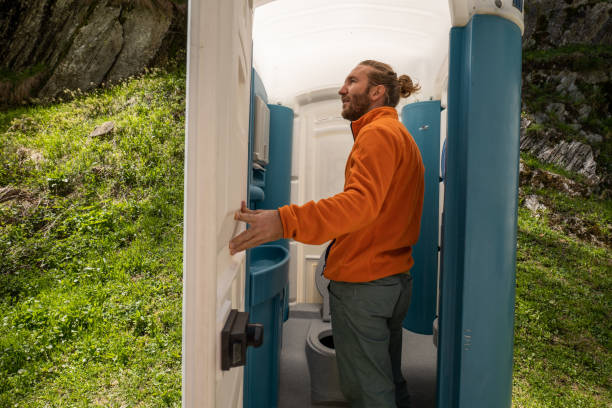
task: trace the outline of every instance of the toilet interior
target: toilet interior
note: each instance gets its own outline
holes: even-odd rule
[[[348,124],[340,115],[341,104],[337,93],[346,76],[361,60],[373,59],[388,63],[398,74],[407,74],[421,86],[421,92],[407,99],[401,100],[398,111],[406,104],[419,101],[440,100],[445,105],[448,64],[449,31],[451,26],[448,0],[433,0],[425,2],[418,0],[335,1],[317,0],[306,2],[299,0],[256,1],[253,29],[253,66],[263,82],[270,104],[283,104],[295,112],[292,157],[291,202],[298,204],[327,197],[342,190],[344,179],[344,165],[353,141]],[[323,302],[315,284],[316,266],[326,245],[308,245],[290,242],[290,308]],[[411,340],[428,347],[422,358],[407,357],[405,363],[418,370],[423,358],[428,360],[425,365],[435,368],[435,355],[431,339],[409,334]],[[323,329],[319,335],[320,344],[330,348],[334,346],[331,331]],[[441,128],[445,129],[444,111]],[[446,134],[444,130],[440,136],[442,141]]]

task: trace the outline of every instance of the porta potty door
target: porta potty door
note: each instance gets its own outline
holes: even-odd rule
[[[183,366],[183,407],[243,407],[243,367],[236,367],[223,371],[221,367],[221,332],[231,309],[244,310],[245,277],[245,252],[230,256],[228,249],[229,240],[245,228],[232,219],[242,200],[246,200],[250,93],[252,12],[251,2],[236,0],[204,0],[189,2],[186,141],[184,225]]]
[[[516,261],[517,201],[519,156],[519,132],[521,97],[521,31],[523,27],[522,0],[510,2],[477,2],[456,4],[450,39],[446,172],[445,177],[443,270],[440,280],[440,303],[437,405],[446,408],[507,408],[511,407],[514,297]]]

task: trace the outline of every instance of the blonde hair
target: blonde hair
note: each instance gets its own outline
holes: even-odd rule
[[[374,68],[368,74],[369,85],[374,86],[383,85],[386,89],[386,93],[385,106],[395,107],[399,102],[400,96],[406,98],[417,92],[421,89],[420,85],[414,83],[408,75],[401,75],[398,79],[397,75],[389,65],[375,60],[364,60],[358,64]]]

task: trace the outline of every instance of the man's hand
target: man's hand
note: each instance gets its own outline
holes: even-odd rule
[[[278,210],[252,210],[248,209],[245,202],[242,202],[241,210],[234,215],[235,220],[243,221],[249,224],[250,228],[235,237],[230,241],[229,246],[230,254],[232,255],[243,250],[251,248],[267,242],[274,241],[283,238],[283,227],[279,212]]]

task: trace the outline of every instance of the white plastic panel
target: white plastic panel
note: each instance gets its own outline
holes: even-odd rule
[[[299,115],[299,120],[294,128],[294,150],[296,154],[294,180],[292,181],[291,202],[298,204],[331,196],[343,190],[345,164],[353,144],[353,138],[348,122],[340,116],[340,100],[335,91],[318,92],[314,95],[308,94],[299,95],[296,100],[305,103],[298,106],[296,110]],[[296,272],[290,275],[290,287],[296,287],[295,298],[290,299],[299,303],[320,303],[322,299],[315,285],[314,274],[317,262],[326,245],[307,245],[295,242],[295,249],[290,260],[290,268]]]
[[[467,25],[473,15],[478,14],[484,14],[497,15],[513,22],[519,27],[522,34],[524,31],[524,0],[449,0],[449,6],[451,13],[452,25],[461,27]]]
[[[221,370],[221,330],[231,309],[244,310],[245,274],[245,253],[230,256],[228,248],[229,239],[245,228],[233,220],[233,213],[240,208],[241,201],[246,199],[250,94],[252,10],[249,2],[241,0],[204,0],[189,2],[189,15],[185,169],[183,307],[183,407],[204,407],[235,408],[242,407],[243,383],[243,368],[239,367],[226,371]]]
[[[269,2],[260,2],[255,11],[254,30],[254,65],[266,86],[270,103],[280,102],[291,107],[297,106],[295,96],[316,90],[333,87],[338,89],[351,69],[361,61],[367,59],[377,59],[390,64],[398,74],[408,74],[422,86],[422,91],[411,100],[426,100],[441,93],[436,87],[436,76],[448,50],[449,31],[451,27],[448,0],[313,0],[279,0]]]

